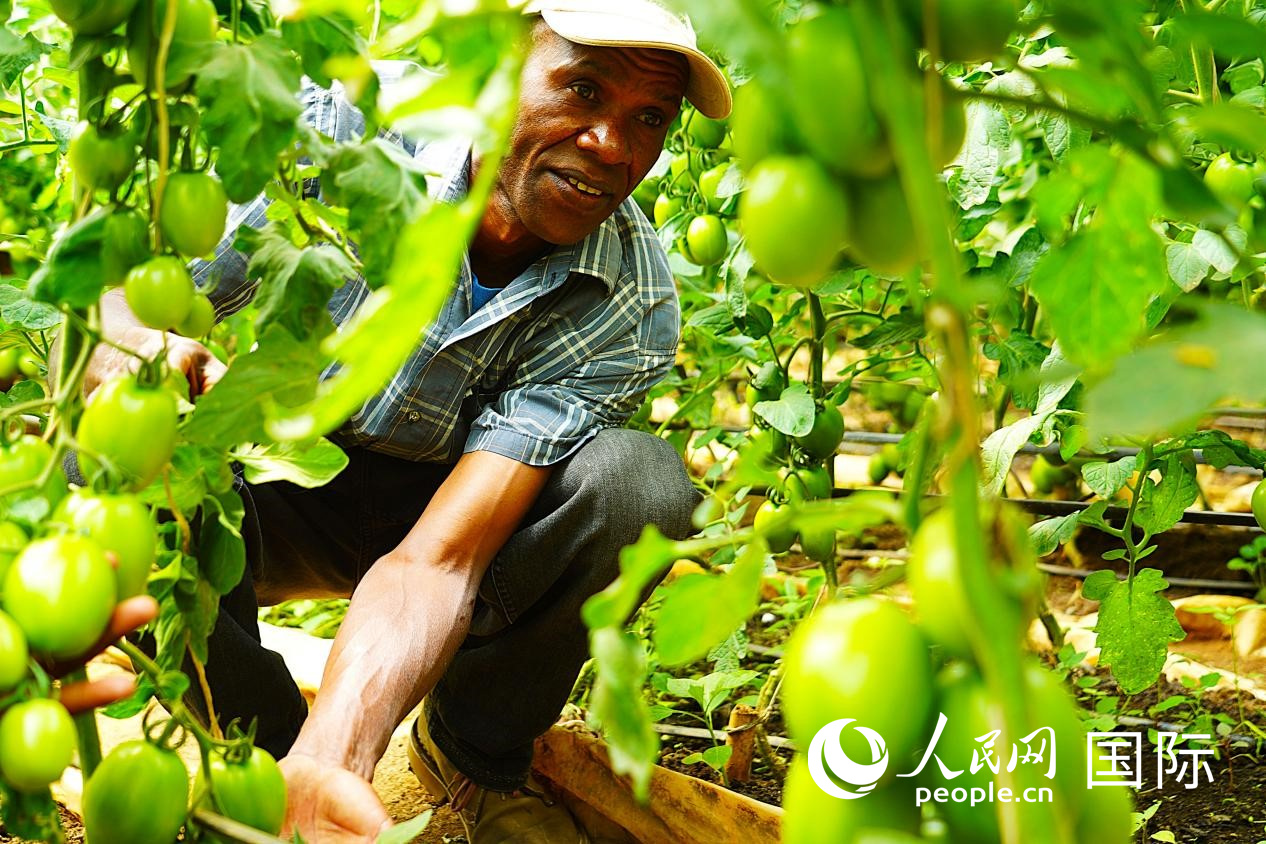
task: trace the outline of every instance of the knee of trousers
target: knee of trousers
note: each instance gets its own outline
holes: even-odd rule
[[[602,523],[604,532],[615,532],[622,545],[635,541],[647,525],[654,525],[667,537],[680,540],[691,534],[691,514],[701,498],[689,479],[682,459],[671,445],[660,438],[644,432],[625,429],[604,429],[574,456],[567,470],[578,486],[579,494],[586,498]]]

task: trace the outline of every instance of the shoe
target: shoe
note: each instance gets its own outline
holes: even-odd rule
[[[425,715],[419,715],[411,731],[408,753],[411,768],[425,790],[442,803],[448,801],[461,820],[470,844],[589,844],[590,840],[567,808],[553,798],[539,782],[530,776],[524,787],[514,792],[498,792],[478,786],[453,766],[438,749],[429,735]]]

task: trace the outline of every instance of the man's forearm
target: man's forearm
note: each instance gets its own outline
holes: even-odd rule
[[[376,562],[359,585],[336,639],[322,681],[321,692],[291,753],[306,754],[355,772],[369,779],[396,726],[436,683],[469,630],[479,579],[471,565],[437,565],[390,555]]]

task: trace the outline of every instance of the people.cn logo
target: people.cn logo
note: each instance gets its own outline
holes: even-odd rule
[[[840,799],[857,799],[871,793],[889,765],[889,756],[884,739],[875,730],[859,725],[850,727],[868,741],[871,759],[863,764],[850,759],[842,748],[841,738],[845,729],[854,723],[856,719],[846,718],[829,722],[814,736],[808,751],[808,763],[812,780],[827,794]],[[851,791],[837,784],[844,783],[856,789]]]

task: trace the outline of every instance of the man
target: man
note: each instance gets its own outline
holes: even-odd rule
[[[527,781],[533,742],[556,718],[587,655],[587,633],[578,613],[583,602],[615,578],[619,550],[652,523],[669,535],[684,536],[696,495],[674,450],[659,439],[620,428],[674,359],[680,320],[673,280],[655,233],[629,196],[656,160],[684,96],[709,117],[725,117],[731,101],[723,74],[696,47],[690,25],[647,0],[561,0],[528,4],[533,22],[516,126],[490,202],[473,240],[455,292],[396,380],[333,436],[349,452],[350,466],[328,487],[308,491],[282,483],[246,487],[249,577],[223,601],[207,668],[220,718],[258,718],[258,743],[280,756],[290,792],[287,825],[312,842],[371,841],[388,817],[368,782],[395,726],[425,697],[424,715],[415,725],[410,757],[423,785],[461,810],[472,843],[583,841],[571,817]],[[292,596],[353,594],[310,713],[279,657],[259,644],[255,607]],[[480,163],[465,145],[435,144],[421,148],[392,137],[429,171],[444,174],[430,187],[438,199],[460,198]],[[221,315],[247,302],[254,291],[229,237],[194,275],[206,285],[219,278],[213,298]],[[310,122],[344,141],[361,131],[363,120],[338,92],[314,90],[305,96]],[[110,332],[131,347],[158,348],[161,336],[138,325],[119,295],[107,295],[102,307]],[[214,384],[223,370],[198,343],[170,337],[172,359],[198,383]],[[329,306],[336,323],[344,323],[368,294],[359,279],[336,292]],[[233,210],[229,226],[263,224],[263,198]]]

